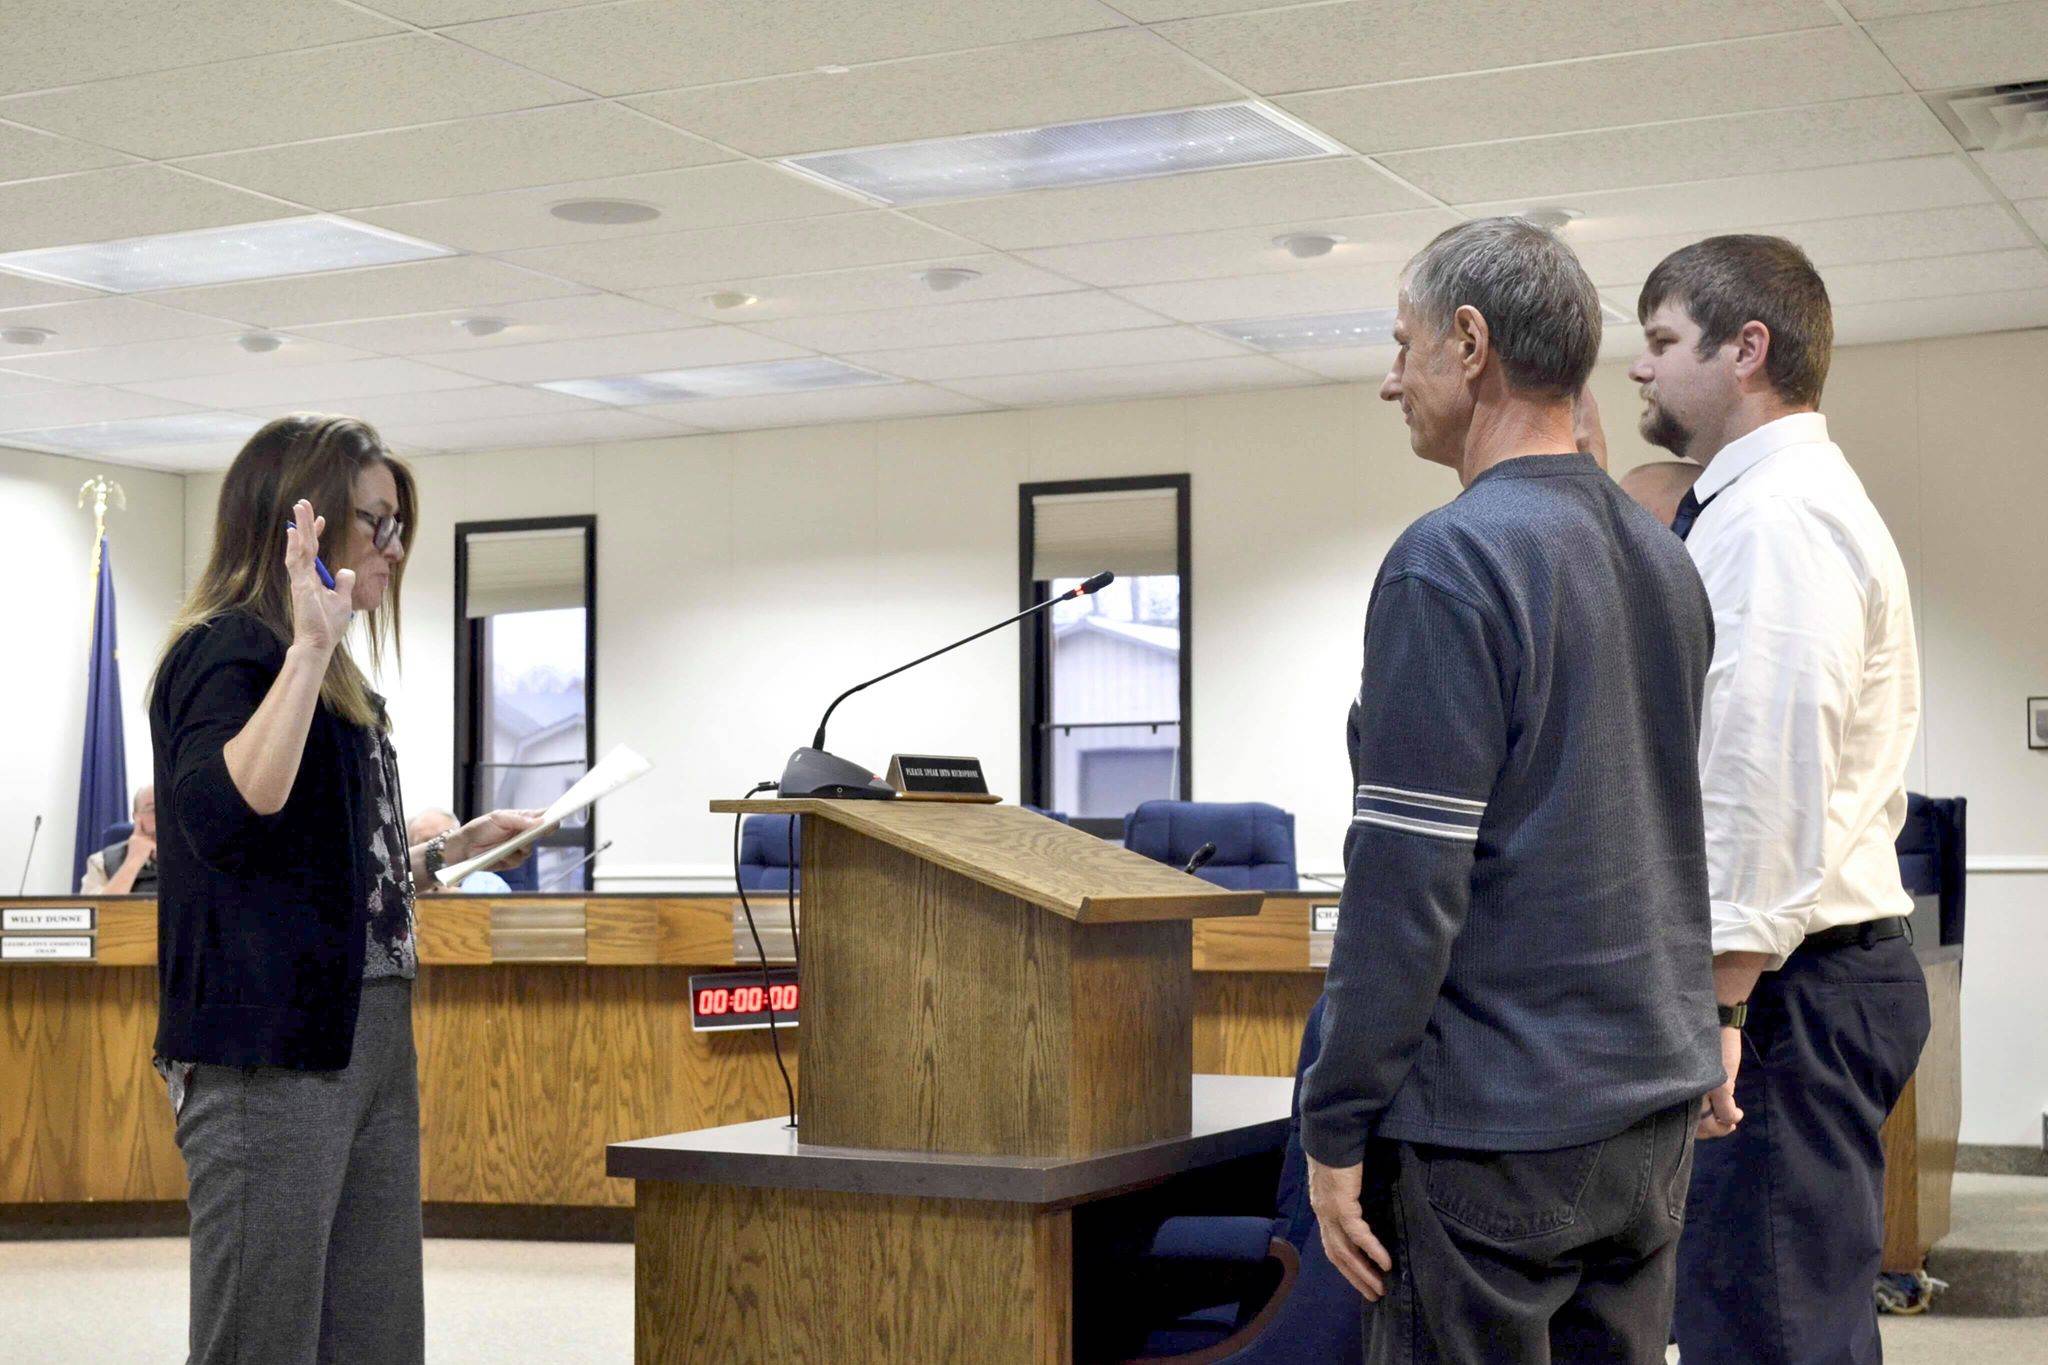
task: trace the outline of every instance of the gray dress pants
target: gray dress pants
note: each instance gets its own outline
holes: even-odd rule
[[[411,983],[398,977],[365,982],[350,1065],[338,1072],[199,1064],[190,1076],[175,1130],[190,1182],[191,1260],[190,1365],[404,1365],[424,1359],[418,1083],[411,1025]]]

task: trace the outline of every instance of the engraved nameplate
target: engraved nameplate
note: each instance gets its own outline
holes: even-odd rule
[[[65,931],[92,932],[95,928],[95,908],[88,906],[76,907],[28,907],[10,908],[0,911],[0,929],[9,932],[38,932]]]
[[[40,935],[29,937],[11,937],[0,940],[0,961],[94,961],[94,939],[86,936],[66,936]]]
[[[1339,906],[1335,904],[1317,904],[1310,907],[1309,963],[1314,969],[1326,969],[1329,965],[1338,920]]]

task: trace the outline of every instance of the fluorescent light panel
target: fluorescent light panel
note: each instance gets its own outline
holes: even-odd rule
[[[609,377],[542,382],[535,387],[615,405],[632,406],[698,399],[749,396],[903,382],[898,379],[826,358],[798,359],[663,371]]]
[[[1342,153],[1341,146],[1297,121],[1254,100],[1225,105],[1118,117],[989,134],[934,139],[890,146],[782,158],[782,164],[798,172],[885,204],[900,205],[1137,179],[1189,172],[1320,158]]]
[[[94,454],[112,454],[137,450],[207,444],[240,444],[263,424],[261,419],[236,413],[203,412],[15,432],[0,435],[0,444]]]
[[[1390,344],[1396,309],[1379,308],[1352,312],[1227,321],[1206,324],[1206,331],[1267,352]]]
[[[0,255],[0,271],[118,293],[187,287],[399,263],[456,254],[453,249],[335,217],[318,215],[95,243],[33,249]]]

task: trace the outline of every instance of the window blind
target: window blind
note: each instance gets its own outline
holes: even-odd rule
[[[467,536],[466,616],[473,618],[506,613],[584,607],[585,529],[580,527],[561,527],[543,530],[476,533]]]
[[[1104,568],[1123,576],[1178,573],[1177,493],[1173,487],[1149,489],[1042,495],[1033,498],[1032,579],[1085,578]]]

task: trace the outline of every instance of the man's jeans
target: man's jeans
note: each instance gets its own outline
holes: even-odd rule
[[[1367,1360],[1377,1365],[1543,1362],[1663,1362],[1674,1294],[1677,1243],[1683,1220],[1699,1105],[1697,1099],[1661,1111],[1602,1141],[1539,1153],[1474,1151],[1383,1140],[1373,1142],[1366,1159],[1366,1216],[1394,1260],[1386,1298],[1366,1308]]]

